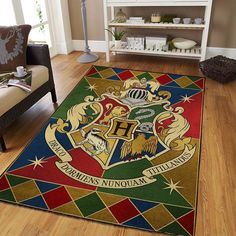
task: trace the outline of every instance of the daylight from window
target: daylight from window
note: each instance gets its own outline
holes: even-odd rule
[[[16,23],[15,15],[14,12],[12,2],[8,0],[0,0],[0,25],[4,26],[15,25]]]
[[[45,0],[30,0],[32,1],[26,0],[21,0],[22,9],[24,17],[24,22],[31,25],[33,27],[29,36],[29,40],[38,43],[48,43],[50,46],[51,44],[49,30],[47,15],[46,7],[45,4]]]
[[[20,0],[19,2],[7,0],[0,0],[0,25],[5,26],[15,25],[21,23],[29,24],[33,27],[29,36],[29,41],[32,43],[48,43],[50,48],[51,44],[51,40],[49,28],[47,12],[45,2],[45,0]],[[16,9],[16,15],[14,9]]]

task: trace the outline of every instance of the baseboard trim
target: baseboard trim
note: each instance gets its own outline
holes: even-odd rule
[[[89,40],[89,42],[88,43],[91,50],[91,51],[96,52],[106,52],[106,45],[105,41],[99,41]],[[84,40],[72,40],[73,49],[76,51],[84,51],[85,47],[85,45]]]
[[[206,57],[207,59],[218,55],[222,55],[233,59],[236,59],[236,48],[226,48],[212,47],[208,47],[207,50]],[[89,40],[89,44],[90,48],[93,52],[106,52],[106,45],[105,41],[99,41]],[[76,51],[83,51],[85,46],[84,45],[84,41],[82,40],[72,40],[73,48]]]
[[[55,43],[57,54],[64,54],[66,55],[75,50],[74,48],[73,41],[69,40],[71,41],[59,43]]]
[[[222,55],[236,60],[236,48],[226,48],[212,47],[208,47],[207,49],[206,58],[210,58],[218,55]]]

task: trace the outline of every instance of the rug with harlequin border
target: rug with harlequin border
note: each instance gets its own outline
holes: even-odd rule
[[[193,76],[147,72],[100,66],[92,66],[79,83],[32,141],[0,178],[0,200],[2,201],[77,217],[156,232],[188,236],[193,235],[196,215],[196,204],[200,150],[202,105],[204,86],[204,78]]]

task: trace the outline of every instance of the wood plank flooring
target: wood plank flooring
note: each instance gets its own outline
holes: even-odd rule
[[[207,80],[206,85],[203,122],[202,153],[201,157],[200,180],[198,196],[198,206],[196,232],[196,236],[234,236],[236,232],[236,115],[236,81],[225,86],[211,80]],[[72,236],[76,235],[81,236],[144,236],[159,235],[159,234],[94,222],[40,211],[3,203],[0,203],[0,235],[18,236],[53,235],[63,236],[65,235]],[[57,106],[52,104],[50,95],[48,94],[10,126],[8,131],[4,137],[8,148],[7,153],[0,153],[0,175],[11,164],[28,143],[39,131],[42,126],[49,118]],[[192,75],[200,75],[197,61],[186,60],[138,56],[122,56],[112,57],[112,63],[106,63],[104,54],[100,54],[100,60],[93,64],[135,69],[146,71],[155,71],[176,73]],[[58,99],[58,105],[62,102],[68,94],[79,81],[84,73],[88,70],[91,65],[82,65],[77,63],[76,58],[81,54],[78,52],[74,52],[67,56],[61,55],[55,57],[52,61]]]

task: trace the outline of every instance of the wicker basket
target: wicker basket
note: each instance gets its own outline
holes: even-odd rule
[[[222,56],[217,56],[210,59],[204,61],[199,63],[200,68],[202,72],[205,76],[217,81],[221,83],[227,83],[236,79],[236,60],[230,59],[226,57]]]

